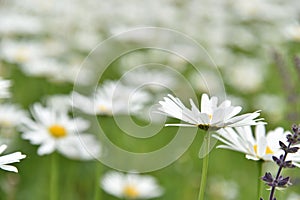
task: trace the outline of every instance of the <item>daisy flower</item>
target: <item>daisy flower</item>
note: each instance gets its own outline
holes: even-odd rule
[[[157,183],[156,179],[153,177],[148,175],[130,174],[125,174],[118,172],[109,172],[104,175],[101,181],[101,188],[108,193],[121,199],[125,198],[126,199],[148,199],[158,197],[163,194],[163,190]]]
[[[21,124],[22,119],[26,118],[27,117],[27,113],[18,106],[13,104],[6,103],[4,104],[0,104],[0,127],[9,128],[13,128]]]
[[[22,133],[22,138],[29,140],[32,144],[39,145],[38,151],[38,155],[50,154],[56,150],[68,157],[74,157],[74,149],[76,146],[81,149],[86,151],[87,149],[80,147],[84,141],[89,140],[90,134],[80,134],[84,131],[89,127],[89,122],[84,120],[80,118],[70,118],[66,112],[60,112],[53,108],[49,107],[44,107],[38,103],[37,103],[32,106],[31,112],[34,120],[27,118],[22,121],[23,125],[21,128]]]
[[[44,49],[45,49],[42,43],[32,42],[26,41],[17,41],[19,42],[8,40],[4,40],[1,44],[0,46],[1,58],[7,61],[12,63],[23,64],[31,61],[43,56],[45,54]]]
[[[8,90],[11,85],[11,84],[10,80],[3,80],[0,76],[0,98],[8,98],[10,97],[10,93],[9,90]]]
[[[255,138],[250,126],[231,128],[220,129],[214,137],[220,140],[223,144],[216,147],[221,148],[228,149],[244,153],[247,159],[256,160],[272,161],[272,155],[278,156],[282,151],[278,141],[286,142],[287,140],[286,136],[291,132],[287,131],[284,131],[284,129],[280,127],[266,133],[265,126],[261,124],[257,124],[255,128]]]
[[[218,105],[218,98],[214,96],[210,98],[207,94],[203,94],[201,100],[201,111],[197,108],[194,102],[190,98],[191,109],[186,108],[179,98],[177,98],[169,94],[168,97],[164,97],[164,101],[159,101],[160,106],[159,111],[168,116],[179,119],[187,123],[188,124],[166,124],[166,126],[178,126],[193,127],[197,127],[204,130],[217,130],[221,128],[230,127],[237,127],[249,125],[254,125],[262,119],[255,119],[260,115],[259,111],[251,113],[235,116],[243,109],[239,106],[231,106],[231,102],[227,99]]]
[[[18,169],[15,167],[8,164],[10,164],[18,162],[20,162],[20,160],[25,158],[27,156],[20,152],[16,152],[14,153],[9,154],[1,156],[0,157],[0,168],[7,171],[18,172]],[[0,147],[0,154],[1,154],[7,149],[7,145],[3,144]]]
[[[167,88],[174,88],[174,86],[178,83],[176,80],[175,76],[170,74],[170,71],[164,70],[147,69],[143,68],[138,68],[140,69],[130,71],[125,74],[122,78],[124,78],[124,82],[129,85],[138,86],[136,87],[144,86],[148,89],[155,91],[163,90]]]
[[[135,90],[132,88],[121,84],[116,81],[106,81],[103,85],[98,88],[94,94],[89,97],[87,97],[75,92],[74,91],[72,95],[73,101],[73,106],[78,109],[87,114],[94,115],[94,114],[98,115],[129,114],[137,113],[139,111],[143,108],[144,104],[149,101],[150,97],[148,93],[139,90]]]

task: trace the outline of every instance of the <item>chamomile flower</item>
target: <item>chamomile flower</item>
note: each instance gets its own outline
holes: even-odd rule
[[[20,162],[20,160],[25,158],[27,156],[19,152],[15,152],[13,153],[1,156],[0,157],[0,168],[7,171],[18,172],[18,170],[15,166],[11,166],[10,164],[18,162]],[[7,149],[7,145],[3,144],[0,147],[0,154],[1,154]]]
[[[0,104],[0,127],[3,128],[13,128],[21,124],[22,119],[26,118],[27,117],[27,113],[18,106],[13,104],[5,103],[4,104]]]
[[[43,155],[52,153],[56,150],[65,155],[69,155],[66,157],[74,157],[74,147],[78,146],[79,149],[86,150],[80,146],[82,141],[86,141],[87,138],[92,137],[88,134],[81,133],[86,130],[89,126],[89,122],[84,120],[80,118],[70,118],[66,112],[60,112],[53,108],[49,107],[43,107],[41,104],[37,103],[32,106],[31,112],[34,120],[27,118],[23,120],[23,125],[21,128],[22,133],[22,138],[29,140],[32,144],[39,145],[38,151],[38,155]]]
[[[9,88],[11,85],[11,84],[10,80],[5,80],[0,77],[0,98],[9,98],[10,96]]]
[[[186,108],[179,98],[177,98],[169,94],[168,97],[164,97],[164,101],[158,101],[161,106],[159,109],[162,113],[168,116],[179,119],[188,123],[186,124],[166,124],[166,126],[174,126],[197,127],[206,130],[217,130],[221,128],[230,127],[237,127],[249,125],[254,125],[262,119],[255,119],[260,115],[259,111],[254,112],[236,116],[243,109],[239,106],[231,106],[231,102],[228,100],[223,101],[222,103],[218,105],[218,98],[214,96],[210,98],[207,94],[203,94],[201,100],[201,111],[197,108],[194,102],[190,98],[191,109]]]
[[[163,194],[163,190],[158,184],[155,178],[151,176],[147,175],[141,175],[132,173],[126,174],[111,171],[104,175],[101,181],[101,188],[108,193],[121,199],[125,198],[126,199],[148,199],[158,197]]]
[[[73,101],[73,106],[78,109],[87,114],[94,115],[98,115],[129,114],[134,114],[143,108],[144,104],[149,101],[150,97],[146,92],[138,90],[134,90],[133,88],[129,87],[115,81],[107,81],[101,86],[97,89],[93,96],[87,97],[75,92],[74,91],[72,95]]]
[[[289,131],[284,131],[284,129],[280,127],[266,133],[265,126],[261,124],[255,126],[255,133],[254,135],[250,126],[231,128],[220,129],[214,137],[220,140],[223,144],[218,146],[217,148],[221,148],[228,149],[240,152],[245,153],[247,159],[256,160],[272,161],[272,156],[274,155],[278,156],[282,151],[278,141],[287,141],[286,137]]]
[[[19,42],[8,40],[6,40],[1,43],[0,50],[1,54],[1,58],[9,62],[14,63],[23,64],[29,62],[38,58],[44,55],[45,53],[44,47],[41,43],[33,42],[25,41],[27,42],[17,41]]]
[[[166,88],[174,88],[174,86],[178,83],[175,76],[170,74],[171,73],[166,70],[158,70],[152,69],[138,68],[140,69],[130,71],[124,75],[124,82],[129,85],[137,86],[137,87],[141,86],[145,86],[146,88],[151,90],[154,91],[160,91],[165,89]]]

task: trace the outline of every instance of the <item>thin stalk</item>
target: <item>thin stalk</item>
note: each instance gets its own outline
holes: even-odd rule
[[[101,178],[101,174],[102,170],[101,163],[97,162],[95,164],[95,177],[94,192],[94,200],[101,200],[101,190],[99,186],[99,182]]]
[[[58,198],[58,156],[55,152],[51,155],[51,167],[50,184],[50,200],[57,200]]]
[[[274,198],[274,197],[276,186],[272,186],[272,188],[270,194],[269,200],[273,200]],[[279,177],[283,168],[284,167],[280,166],[276,175],[275,180],[278,180]],[[283,161],[285,161],[288,153],[289,152],[285,152],[283,159]],[[290,142],[287,148],[288,149],[290,148],[291,144]]]
[[[262,183],[261,179],[263,166],[263,162],[264,161],[260,160],[257,162],[258,170],[258,175],[259,179],[258,177],[257,188],[257,198],[255,199],[259,200],[262,195]]]
[[[210,143],[210,138],[209,134],[206,134],[204,138],[205,148],[207,154],[206,155],[203,159],[202,168],[201,180],[200,187],[199,191],[198,200],[204,200],[204,197],[206,188],[207,176],[209,161],[209,153],[208,153],[210,149],[209,147]]]

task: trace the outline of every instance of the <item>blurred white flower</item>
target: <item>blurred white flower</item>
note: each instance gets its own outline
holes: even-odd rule
[[[59,149],[60,153],[67,157],[67,158],[77,160],[97,160],[100,156],[102,151],[101,146],[101,144],[94,135],[88,134],[79,134],[81,135],[77,135],[77,137],[71,137],[67,140],[62,140],[60,144],[61,145]]]
[[[7,13],[9,12],[3,12],[3,10],[1,10],[0,19],[0,34],[10,35],[13,34],[19,35],[20,34],[25,34],[23,35],[30,34],[35,34],[40,33],[43,27],[41,22],[38,17],[31,16],[22,14],[18,14],[17,12],[13,12]]]
[[[190,76],[191,83],[192,83],[195,88],[199,91],[209,92],[210,91],[219,91],[223,90],[223,81],[220,76],[213,71],[211,70],[202,70],[198,73],[192,73]]]
[[[20,152],[16,152],[14,153],[9,154],[1,156],[0,157],[0,168],[7,171],[18,172],[18,169],[15,167],[10,165],[10,164],[18,162],[20,162],[20,160],[25,158],[27,156]],[[0,147],[0,154],[1,154],[7,149],[7,145],[3,144]]]
[[[45,55],[45,50],[44,52],[45,47],[40,43],[35,42],[31,41],[21,41],[5,40],[1,42],[0,50],[1,54],[1,58],[9,62],[21,64],[29,62],[33,60],[37,59],[42,56]]]
[[[292,192],[294,193],[289,194],[287,198],[287,200],[299,200],[300,199],[300,195],[296,193]]]
[[[220,129],[214,137],[220,140],[223,144],[218,146],[217,148],[221,148],[228,149],[244,153],[247,159],[256,160],[272,161],[272,155],[278,156],[283,152],[279,144],[279,140],[285,143],[287,141],[286,136],[291,132],[287,131],[284,131],[284,129],[280,127],[266,133],[265,126],[261,124],[255,126],[255,136],[254,138],[252,130],[250,126],[231,128]]]
[[[136,90],[131,87],[126,86],[116,81],[105,81],[102,86],[98,87],[94,94],[89,97],[84,96],[76,92],[73,92],[72,97],[72,102],[74,107],[78,109],[87,114],[96,115],[116,115],[114,114],[127,115],[134,114],[143,108],[144,104],[148,102],[150,98],[149,94],[145,92],[140,90]]]
[[[232,200],[236,200],[239,192],[239,188],[237,183],[231,180],[224,180],[226,179],[219,177],[217,177],[210,180],[209,181],[209,186],[208,191],[213,199]]]
[[[3,128],[14,128],[21,124],[21,121],[25,118],[27,117],[27,113],[18,106],[13,104],[5,103],[4,104],[0,104],[0,127]]]
[[[79,152],[81,150],[85,151],[88,149],[83,147],[81,141],[90,141],[90,135],[82,133],[84,131],[89,127],[89,122],[84,120],[80,118],[70,118],[67,113],[58,111],[50,107],[44,107],[37,103],[32,106],[31,112],[34,120],[27,118],[23,120],[21,130],[23,132],[22,137],[24,139],[30,140],[31,144],[40,145],[38,149],[38,155],[43,155],[52,153],[56,150],[65,155],[69,157],[74,157],[74,148],[77,147]],[[100,150],[91,150],[94,152],[100,152]],[[86,151],[81,154],[86,156]]]
[[[11,85],[11,81],[9,80],[5,80],[0,77],[0,98],[9,98],[11,95],[9,89]]]
[[[148,199],[158,197],[163,194],[163,190],[158,184],[155,178],[151,176],[147,175],[142,175],[131,173],[125,174],[118,172],[111,171],[111,172],[106,173],[103,177],[101,181],[101,188],[108,193],[121,199],[123,198],[128,199]]]
[[[290,40],[298,42],[300,42],[300,24],[298,23],[294,23],[296,24],[291,25],[284,29],[284,33],[287,39]]]
[[[245,60],[240,60],[239,62],[235,61],[235,64],[231,67],[226,70],[225,77],[224,77],[226,81],[227,82],[238,91],[246,93],[249,92],[253,92],[257,90],[261,87],[265,77],[265,69],[263,68],[261,63],[257,60],[247,59],[243,59]]]
[[[148,88],[151,90],[157,91],[162,90],[173,88],[177,83],[175,76],[171,75],[171,71],[165,70],[167,69],[160,70],[150,69],[140,68],[128,72],[124,74],[121,80],[127,85],[131,85],[134,87],[143,87]]]
[[[262,119],[255,119],[260,115],[259,111],[254,112],[236,116],[243,109],[238,106],[231,106],[231,103],[228,99],[218,105],[218,98],[214,96],[210,98],[207,94],[203,94],[201,100],[201,111],[197,108],[194,102],[190,98],[191,109],[186,108],[180,100],[181,99],[176,98],[169,94],[168,97],[163,98],[165,100],[158,103],[162,106],[159,109],[162,113],[168,116],[179,119],[188,123],[186,124],[166,124],[166,126],[174,126],[197,127],[206,130],[217,130],[221,128],[230,127],[236,127],[250,125],[254,125]]]
[[[75,65],[68,63],[61,62],[55,59],[50,58],[46,57],[40,57],[42,58],[35,59],[22,65],[21,68],[26,75],[30,76],[41,77],[45,77],[49,80],[53,82],[73,83],[85,85],[86,84],[90,81],[91,73],[90,71],[77,65]],[[79,73],[80,71],[80,75],[79,77]]]
[[[52,109],[57,111],[58,112],[69,113],[67,112],[71,110],[71,99],[70,95],[66,95],[59,94],[55,95],[47,96],[45,99],[46,105],[47,107],[51,107]]]
[[[260,95],[256,98],[255,99],[253,104],[254,104],[256,108],[260,108],[261,109],[268,115],[268,119],[272,121],[279,121],[283,118],[285,109],[286,109],[286,104],[285,100],[281,96],[270,94],[264,94]]]
[[[284,18],[284,17],[289,15],[282,10],[282,6],[280,3],[272,1],[267,0],[265,1],[255,0],[244,2],[246,1],[240,0],[233,0],[232,3],[235,9],[235,12],[240,16],[235,16],[240,18],[249,20],[253,19],[264,20],[268,20]]]

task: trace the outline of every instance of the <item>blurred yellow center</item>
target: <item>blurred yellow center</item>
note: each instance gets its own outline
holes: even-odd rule
[[[51,126],[48,129],[50,133],[53,137],[59,138],[64,137],[67,135],[67,131],[66,130],[63,126],[55,124]]]
[[[212,114],[208,114],[208,115],[211,121],[212,117]]]
[[[132,199],[134,199],[138,197],[139,193],[136,187],[129,185],[127,187],[126,185],[123,191],[125,197]]]
[[[100,105],[99,108],[100,111],[103,112],[107,112],[108,110],[106,106],[102,105]]]
[[[270,148],[268,145],[266,148],[265,154],[273,154],[274,153]],[[253,146],[253,147],[256,154],[257,154],[257,150],[258,146],[256,145]]]
[[[19,62],[24,62],[28,60],[28,56],[25,49],[20,49],[16,54],[15,59]]]

